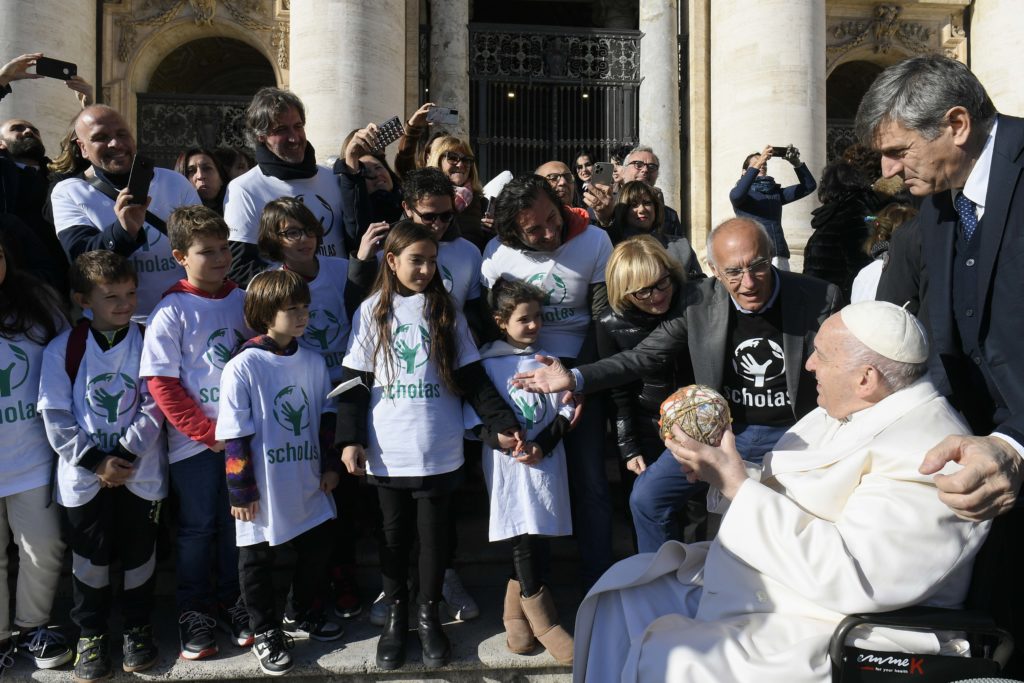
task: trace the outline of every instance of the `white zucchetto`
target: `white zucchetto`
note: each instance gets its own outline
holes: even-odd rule
[[[854,336],[867,347],[884,357],[895,361],[907,363],[922,363],[928,359],[928,343],[925,330],[917,318],[903,308],[892,303],[880,301],[865,301],[847,306],[840,311],[841,320]]]

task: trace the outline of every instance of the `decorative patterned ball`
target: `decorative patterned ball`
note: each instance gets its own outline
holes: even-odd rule
[[[677,425],[690,437],[700,442],[714,446],[719,446],[723,434],[731,422],[731,416],[728,404],[721,394],[708,386],[695,384],[680,388],[663,401],[660,407],[661,416],[659,422],[661,436],[664,440],[672,436],[671,426]]]

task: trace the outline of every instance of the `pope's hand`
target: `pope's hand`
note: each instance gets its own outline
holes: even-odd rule
[[[923,474],[934,474],[940,471],[948,461],[956,461],[964,468],[951,475],[936,474],[935,480],[940,500],[950,507],[959,517],[971,521],[981,521],[991,519],[1010,510],[1014,505],[1024,479],[1021,457],[1007,442],[995,436],[979,437],[954,435],[947,437],[927,453],[919,471]]]
[[[735,438],[730,430],[725,431],[720,446],[715,447],[696,441],[684,433],[678,425],[672,425],[673,436],[665,441],[666,446],[675,459],[688,470],[688,478],[703,481],[718,489],[726,499],[732,500],[743,483],[748,477],[741,457],[735,446]]]

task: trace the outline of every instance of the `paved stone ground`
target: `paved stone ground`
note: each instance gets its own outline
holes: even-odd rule
[[[509,545],[487,543],[487,500],[480,481],[472,477],[459,496],[459,546],[457,566],[466,586],[482,608],[480,617],[469,622],[448,622],[445,628],[453,644],[453,661],[442,669],[427,670],[422,667],[415,632],[410,632],[408,662],[402,670],[386,673],[375,668],[374,659],[379,628],[368,623],[369,605],[381,589],[374,542],[368,538],[361,538],[357,549],[359,586],[364,608],[361,615],[343,622],[346,632],[342,639],[331,644],[298,640],[292,653],[297,665],[289,676],[318,681],[447,681],[491,683],[568,683],[571,679],[570,668],[558,665],[542,648],[527,656],[514,655],[506,650],[500,612],[510,565]],[[162,561],[158,576],[158,605],[154,622],[161,652],[159,663],[146,674],[123,674],[119,668],[119,635],[112,640],[117,670],[114,680],[203,680],[234,681],[264,678],[252,654],[229,643],[223,632],[218,635],[221,651],[216,657],[195,663],[179,659],[173,594],[174,578],[172,561]],[[548,583],[556,600],[563,625],[571,629],[580,597],[575,542],[570,539],[553,540]],[[630,554],[632,540],[625,519],[613,461],[608,460],[616,524],[614,531],[617,557]],[[32,680],[63,683],[72,680],[69,665],[54,671],[35,671],[26,660],[19,657],[18,664],[6,673],[4,681]],[[70,579],[64,579],[53,615],[66,617],[71,603]],[[288,581],[283,571],[280,576],[282,589]],[[119,634],[117,622],[112,625],[112,634]]]

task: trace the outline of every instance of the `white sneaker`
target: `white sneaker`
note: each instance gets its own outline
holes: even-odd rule
[[[480,612],[477,603],[467,592],[460,578],[454,569],[449,568],[445,571],[442,594],[450,615],[454,620],[465,621],[478,617]]]
[[[385,600],[385,593],[382,591],[373,602],[369,612],[369,620],[372,625],[382,627],[386,622],[388,611],[388,606]]]

